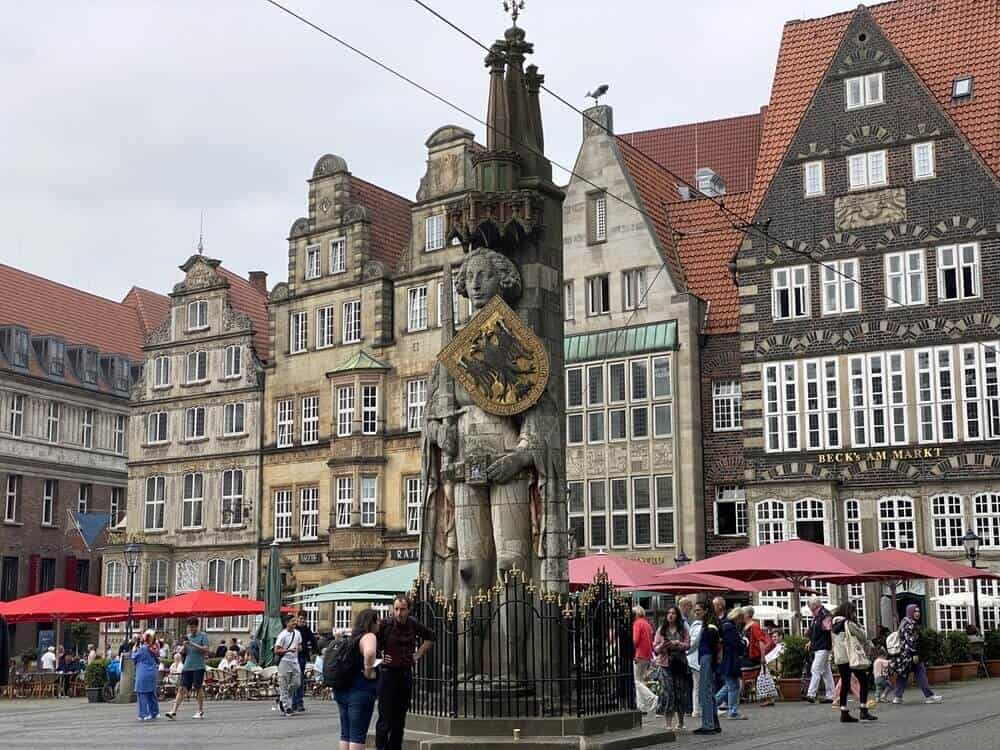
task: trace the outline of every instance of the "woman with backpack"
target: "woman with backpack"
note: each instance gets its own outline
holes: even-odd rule
[[[870,713],[867,705],[868,695],[868,670],[870,666],[869,652],[871,647],[866,630],[857,621],[855,604],[844,602],[834,612],[832,628],[832,642],[834,662],[837,666],[840,677],[840,691],[839,695],[840,713],[840,721],[844,723],[855,723],[859,721],[849,713],[847,702],[851,686],[852,675],[859,683],[860,720],[872,721],[878,718]]]
[[[902,696],[905,689],[909,674],[912,671],[924,695],[926,704],[940,703],[943,697],[931,691],[924,666],[919,659],[919,639],[920,635],[918,627],[921,617],[921,613],[918,605],[910,603],[906,609],[906,614],[897,631],[889,635],[886,642],[891,661],[889,672],[891,676],[895,676],[895,694],[892,700],[893,705],[902,703]]]
[[[351,636],[339,645],[338,653],[333,654],[328,672],[333,671],[334,697],[338,705],[340,717],[340,750],[364,750],[376,700],[376,676],[375,667],[377,648],[377,636],[380,625],[380,616],[374,609],[367,608],[357,616]]]
[[[728,615],[726,621],[722,623],[720,638],[723,646],[722,657],[718,667],[718,671],[725,684],[716,694],[715,698],[718,708],[728,707],[727,718],[734,720],[742,720],[747,717],[738,710],[740,694],[741,660],[746,650],[746,644],[742,636],[744,617],[743,610],[735,607]]]

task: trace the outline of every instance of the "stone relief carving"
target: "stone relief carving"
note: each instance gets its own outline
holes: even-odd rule
[[[176,563],[175,574],[175,591],[180,592],[195,591],[201,587],[201,571],[202,565],[200,561],[188,560],[181,560]]]
[[[839,148],[841,152],[849,151],[869,146],[889,144],[895,140],[888,129],[881,126],[863,125],[847,133],[843,138]]]
[[[853,195],[840,196],[835,199],[835,225],[838,230],[849,230],[878,225],[898,222],[906,220],[906,196],[904,188],[892,188],[884,190]]]
[[[600,474],[605,472],[606,466],[606,459],[603,447],[596,447],[587,450],[587,474]]]
[[[348,223],[360,221],[369,220],[369,213],[366,207],[358,205],[348,207],[344,213],[344,223]]]
[[[239,311],[233,309],[227,302],[224,306],[223,313],[223,326],[224,330],[249,330],[253,327],[250,317]]]
[[[379,261],[372,260],[367,262],[366,262],[363,268],[363,277],[367,280],[385,277],[385,266]]]
[[[309,220],[303,216],[294,221],[290,229],[289,234],[290,238],[292,238],[307,234],[309,231]]]
[[[288,298],[288,286],[286,282],[280,282],[274,286],[269,295],[269,300],[272,302],[282,301]]]
[[[145,340],[145,345],[153,345],[167,342],[171,339],[172,323],[172,315],[168,314],[167,316],[160,324]]]
[[[649,463],[649,445],[641,443],[637,443],[632,445],[631,466],[632,472],[646,472],[650,470]]]

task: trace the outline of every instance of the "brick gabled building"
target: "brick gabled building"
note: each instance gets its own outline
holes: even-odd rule
[[[0,531],[0,600],[5,601],[59,587],[99,594],[101,576],[99,552],[108,527],[121,521],[126,511],[129,393],[142,368],[142,341],[167,313],[167,298],[136,287],[119,303],[0,264],[0,487],[4,495]],[[14,654],[37,646],[38,632],[53,629],[50,623],[9,625]]]
[[[785,27],[747,211],[774,239],[750,233],[738,252],[746,478],[751,543],[766,544],[794,536],[863,552],[893,546],[962,560],[962,536],[970,527],[983,537],[982,556],[993,567],[1000,565],[1000,392],[998,386],[1000,227],[1000,85],[996,55],[1000,45],[1000,4],[995,2],[900,0],[815,20],[790,22]],[[942,630],[964,626],[967,609],[935,605],[931,596],[963,590],[964,583],[916,582],[900,602],[918,601]],[[847,589],[872,625],[876,606],[887,606],[874,585]],[[984,625],[995,627],[1000,610],[983,607]],[[765,601],[786,604],[779,595]]]

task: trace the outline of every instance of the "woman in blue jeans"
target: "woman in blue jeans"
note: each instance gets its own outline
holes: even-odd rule
[[[345,647],[355,649],[354,662],[354,675],[349,689],[335,691],[334,696],[339,708],[340,720],[340,750],[364,750],[376,699],[376,681],[375,664],[377,648],[377,634],[380,623],[379,614],[373,609],[367,608],[357,616],[351,637],[352,642]]]
[[[741,634],[743,629],[744,617],[742,608],[736,607],[729,614],[726,620],[722,625],[720,635],[723,647],[723,651],[718,670],[725,683],[715,696],[716,703],[720,708],[724,705],[728,706],[728,718],[736,720],[747,718],[738,711],[740,691],[741,659],[744,652],[744,642]]]
[[[700,673],[698,702],[701,712],[702,727],[694,730],[693,734],[712,734],[722,732],[717,716],[713,682],[720,639],[718,624],[714,611],[703,602],[699,602],[694,605],[693,615],[702,623],[698,648],[699,668]]]

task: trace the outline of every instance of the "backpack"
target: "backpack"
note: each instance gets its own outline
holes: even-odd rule
[[[902,650],[902,639],[898,630],[889,634],[886,640],[886,650],[889,656],[898,656]]]
[[[335,641],[327,647],[323,654],[323,685],[338,690],[345,690],[350,688],[358,671],[361,654],[359,645],[361,637],[349,637]]]

